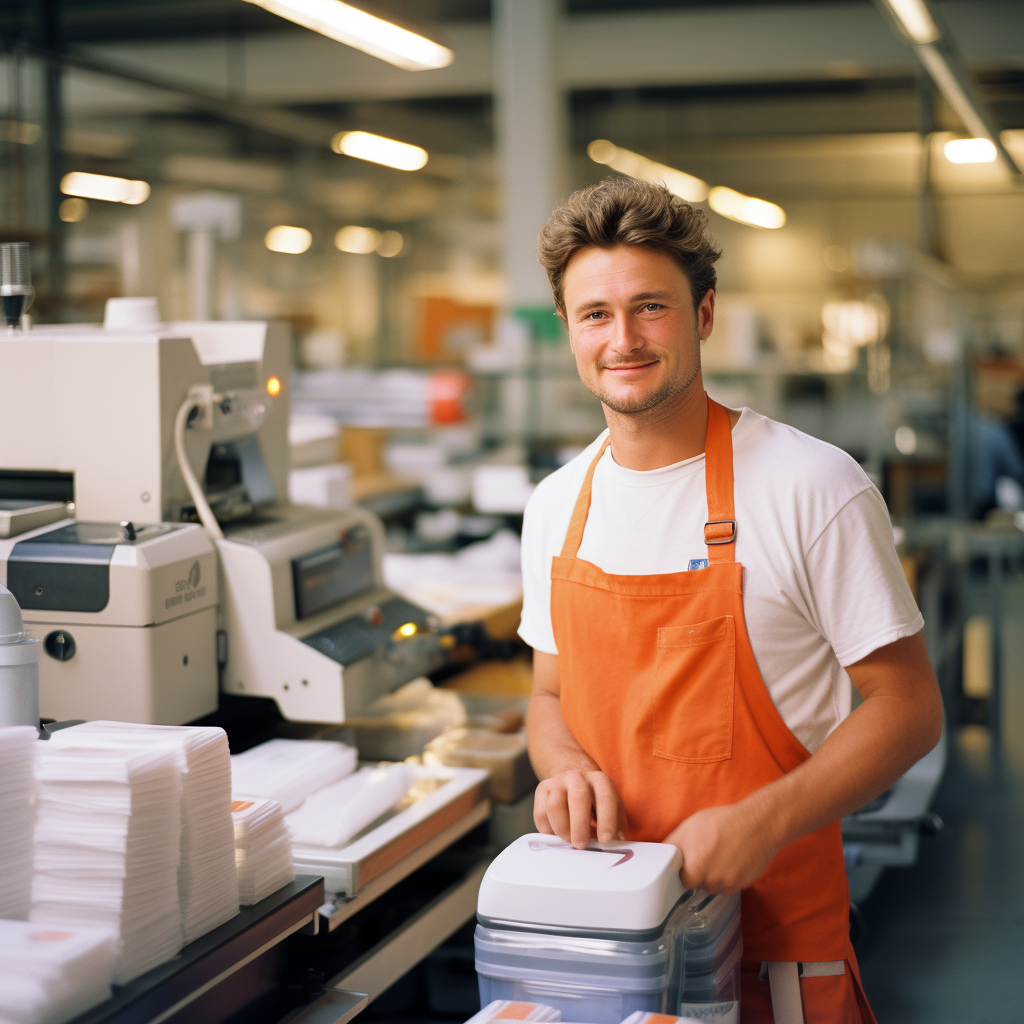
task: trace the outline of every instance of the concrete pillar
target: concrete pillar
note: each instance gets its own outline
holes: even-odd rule
[[[565,158],[568,120],[557,70],[557,32],[562,0],[493,0],[496,121],[499,179],[502,195],[502,249],[509,311],[553,306],[547,276],[537,263],[535,251],[538,232],[559,200],[565,197]]]

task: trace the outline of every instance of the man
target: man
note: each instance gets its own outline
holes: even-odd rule
[[[659,186],[615,177],[576,193],[550,217],[538,246],[584,384],[601,400],[609,429],[582,454],[539,485],[526,511],[523,534],[524,607],[520,635],[536,650],[528,729],[531,758],[539,778],[534,814],[537,828],[582,848],[593,836],[673,843],[683,852],[682,884],[724,894],[743,890],[743,1022],[873,1022],[848,936],[849,903],[839,820],[882,792],[940,739],[943,708],[921,633],[923,623],[900,568],[884,501],[857,464],[840,450],[748,410],[730,411],[708,400],[701,380],[700,345],[713,331],[717,250],[706,234],[706,217]],[[853,686],[863,701],[851,715]]]

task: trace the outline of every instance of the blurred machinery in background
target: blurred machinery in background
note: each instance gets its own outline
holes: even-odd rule
[[[385,589],[381,578],[384,533],[377,518],[365,510],[322,510],[287,504],[289,335],[284,325],[261,322],[159,323],[154,300],[113,300],[105,326],[56,326],[9,332],[0,341],[0,377],[6,385],[0,412],[0,499],[25,504],[64,502],[78,522],[49,526],[3,544],[3,579],[14,584],[31,623],[53,636],[41,669],[42,715],[50,717],[128,717],[135,721],[180,723],[217,710],[214,670],[219,663],[226,692],[273,698],[287,718],[338,722],[406,681],[441,666],[452,641],[426,612]],[[113,679],[122,680],[119,713],[93,703]],[[208,534],[176,525],[199,520]],[[210,541],[217,548],[219,572],[215,574]]]

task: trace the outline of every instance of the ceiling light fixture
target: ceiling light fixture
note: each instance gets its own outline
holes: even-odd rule
[[[1019,180],[1023,169],[1002,144],[997,124],[988,105],[981,96],[957,46],[949,34],[943,35],[940,19],[934,16],[927,0],[875,0],[875,4],[887,15],[899,34],[910,41],[920,62],[938,90],[960,119],[969,134],[975,138],[989,140],[1009,171]]]
[[[588,155],[594,162],[612,167],[616,171],[638,179],[654,183],[663,183],[672,193],[689,202],[700,202],[708,198],[708,186],[702,179],[670,167],[618,146],[607,140],[600,139],[591,142],[587,149]]]
[[[949,162],[956,164],[970,164],[994,162],[997,158],[997,150],[991,139],[981,137],[954,139],[946,142],[943,151],[946,158]]]
[[[382,234],[375,229],[362,226],[350,225],[342,228],[335,234],[335,245],[340,251],[355,254],[368,254],[376,251],[382,240]]]
[[[404,241],[402,234],[396,230],[388,230],[383,232],[380,242],[377,247],[377,252],[380,256],[389,258],[397,256],[403,251]]]
[[[331,141],[331,149],[338,153],[401,170],[412,171],[420,169],[428,162],[428,152],[420,147],[363,131],[350,131],[336,134]]]
[[[724,186],[716,186],[710,190],[708,201],[712,210],[724,217],[748,225],[768,229],[777,229],[783,227],[787,221],[785,211],[778,205],[753,197],[748,196]]]
[[[924,0],[882,0],[886,7],[893,16],[900,27],[910,40],[919,44],[933,43],[940,38],[940,32]]]
[[[138,205],[146,201],[151,193],[150,185],[144,181],[75,171],[65,174],[61,180],[60,187],[61,192],[67,195],[89,199],[123,203],[129,205]]]
[[[409,71],[437,69],[449,66],[455,58],[451,50],[424,37],[338,0],[246,0],[279,16]]]
[[[308,250],[312,241],[312,235],[310,231],[302,227],[279,225],[270,229],[266,234],[264,240],[266,247],[273,252],[289,254],[301,254]]]

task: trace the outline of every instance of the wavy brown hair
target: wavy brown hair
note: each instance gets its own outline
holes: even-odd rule
[[[593,247],[639,246],[667,254],[676,261],[688,279],[695,310],[708,290],[716,289],[717,277],[715,263],[722,253],[709,234],[707,215],[673,194],[664,186],[626,177],[611,177],[574,193],[554,211],[540,232],[537,250],[538,259],[548,274],[557,312],[565,317],[564,275],[571,258],[582,249]]]

